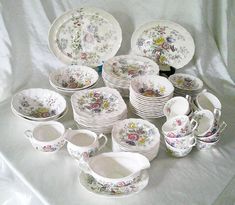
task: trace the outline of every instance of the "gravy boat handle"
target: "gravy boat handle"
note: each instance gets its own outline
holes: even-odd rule
[[[228,124],[223,121],[220,125],[218,131],[219,134],[221,134],[227,126],[227,125]]]
[[[26,130],[24,133],[27,139],[32,139],[33,138],[33,134],[31,130]]]
[[[89,154],[86,152],[84,152],[79,160],[76,161],[78,161],[78,165],[79,169],[85,173],[92,175],[92,171],[91,170],[88,163],[89,158]]]

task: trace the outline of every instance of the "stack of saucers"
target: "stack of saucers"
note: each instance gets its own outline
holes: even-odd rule
[[[73,94],[71,98],[71,102],[73,110],[74,119],[78,124],[80,128],[87,129],[93,131],[97,133],[111,133],[112,128],[114,123],[120,120],[127,119],[127,107],[119,92],[114,89],[106,87],[94,89],[89,90],[79,91]]]
[[[172,75],[168,78],[171,82],[175,88],[174,93],[175,96],[184,96],[189,95],[193,98],[194,98],[202,91],[203,87],[203,82],[198,78],[188,74],[181,73],[177,73],[173,75]]]
[[[104,63],[103,68],[102,75],[105,85],[112,88],[116,88],[120,93],[123,97],[129,97],[129,90],[130,80],[134,77],[141,75],[151,74],[152,75],[158,75],[159,71],[159,68],[157,64],[153,61],[147,58],[138,56],[130,55],[124,55],[120,56],[116,56],[110,59]]]
[[[112,148],[114,152],[124,151],[131,152],[136,152],[142,154],[149,159],[149,161],[153,160],[157,155],[158,153],[160,142],[160,135],[158,130],[154,125],[147,121],[146,120],[138,119],[130,118],[132,119],[128,119],[121,121],[117,122],[113,127],[112,132]]]
[[[66,114],[67,110],[67,105],[65,99],[59,94],[51,90],[38,88],[33,88],[29,89],[23,90],[14,95],[12,99],[11,106],[12,111],[14,114],[22,119],[32,122],[43,122],[47,121],[56,120],[62,117]]]
[[[99,77],[97,72],[92,68],[85,66],[75,65],[71,65],[70,67],[64,68],[59,69],[51,73],[49,77],[49,81],[53,88],[54,88],[59,92],[62,94],[67,95],[71,95],[75,92],[81,90],[93,87],[96,83],[97,82]]]
[[[139,76],[132,79],[130,85],[130,107],[133,112],[134,113],[139,116],[145,119],[148,118],[158,118],[163,116],[163,108],[166,102],[173,97],[174,88],[172,84],[167,78],[155,75],[147,75],[145,76]]]

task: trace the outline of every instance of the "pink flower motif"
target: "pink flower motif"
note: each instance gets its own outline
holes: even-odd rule
[[[128,139],[130,140],[137,141],[139,138],[140,137],[136,134],[128,134]]]
[[[176,123],[179,127],[182,123],[183,122],[179,119],[178,120],[177,118]]]
[[[83,52],[80,54],[80,58],[84,60],[87,59],[87,54]]]
[[[41,117],[45,118],[50,116],[50,113],[48,112],[44,112],[46,113],[43,113],[42,112]]]
[[[85,41],[89,43],[92,43],[94,40],[94,38],[92,34],[88,33],[87,33],[84,38],[84,42]]]
[[[94,97],[99,97],[101,95],[98,93],[94,93]]]
[[[166,49],[166,50],[170,48],[170,45],[166,42],[165,41],[162,45],[162,48]]]
[[[167,134],[167,137],[174,138],[175,136],[175,134],[171,132]]]
[[[91,103],[91,108],[94,109],[96,109],[100,107],[100,104],[98,103],[93,103],[92,105]]]

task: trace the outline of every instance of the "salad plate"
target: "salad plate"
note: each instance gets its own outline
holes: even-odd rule
[[[192,58],[194,54],[195,50],[195,46],[194,41],[191,35],[185,28],[178,24],[174,22],[165,20],[159,20],[147,23],[138,28],[133,34],[131,40],[131,47],[133,52],[138,55],[148,57],[156,62],[160,65],[168,65],[178,69],[186,65]]]
[[[102,65],[103,61],[104,61],[114,56],[117,52],[121,45],[122,37],[122,32],[119,24],[113,16],[107,12],[103,10],[97,8],[89,7],[80,8],[71,10],[65,13],[56,19],[51,26],[49,33],[49,45],[50,49],[55,56],[65,64],[76,64],[85,65],[93,68]]]
[[[111,187],[107,185],[99,183],[94,177],[90,175],[85,173],[82,171],[79,176],[79,181],[82,187],[91,193],[96,195],[98,196],[110,198],[119,198],[131,196],[138,193],[144,189],[147,186],[149,179],[148,171],[144,170],[139,177],[138,177],[131,183],[124,186],[111,186]]]
[[[63,114],[66,110],[67,105],[65,99],[59,94],[51,90],[38,88],[33,88],[29,89],[23,90],[14,95],[11,102],[11,106],[13,113],[23,118],[35,121],[46,121],[51,120],[57,118]]]

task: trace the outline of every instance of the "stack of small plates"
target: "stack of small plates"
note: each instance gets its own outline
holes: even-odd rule
[[[114,123],[120,120],[127,119],[127,107],[119,92],[114,89],[106,87],[94,89],[89,90],[79,91],[73,94],[71,98],[71,102],[73,110],[74,119],[78,124],[80,128],[87,129],[93,131],[97,133],[111,133],[112,128]]]
[[[75,65],[71,65],[71,66],[64,68],[59,69],[51,73],[49,77],[49,81],[52,87],[53,87],[59,92],[62,94],[68,95],[72,95],[74,92],[85,89],[90,88],[96,85],[96,81],[97,82],[99,77],[97,72],[92,68],[85,66]]]
[[[174,90],[174,88],[172,84],[167,78],[159,76],[151,75],[148,75],[144,76],[139,76],[135,78],[132,79],[130,85],[130,107],[135,114],[143,118],[158,118],[163,116],[163,108],[165,104],[168,100],[172,98]]]
[[[104,63],[103,68],[102,75],[105,85],[109,87],[117,89],[123,97],[129,97],[129,90],[130,80],[134,77],[147,74],[152,75],[158,75],[159,71],[159,67],[156,63],[151,60],[147,58],[138,56],[130,55],[124,55],[120,56],[116,56],[110,59]]]
[[[40,122],[47,121],[56,120],[62,117],[66,114],[67,110],[67,105],[65,99],[59,94],[51,90],[38,88],[33,88],[29,89],[23,90],[13,96],[11,104],[11,108],[13,113],[17,116],[28,121],[33,122]]]
[[[133,152],[137,152],[141,154],[142,154],[149,159],[149,161],[153,160],[157,155],[158,153],[160,142],[160,134],[158,130],[154,125],[149,122],[145,120],[131,118],[133,119],[128,119],[118,122],[113,126],[112,133],[112,148],[114,152],[124,151]]]
[[[202,91],[203,87],[203,82],[198,78],[188,74],[178,73],[173,75],[172,75],[168,78],[171,82],[175,88],[174,94],[176,95],[174,96],[184,96],[189,95],[193,98],[194,98]]]

